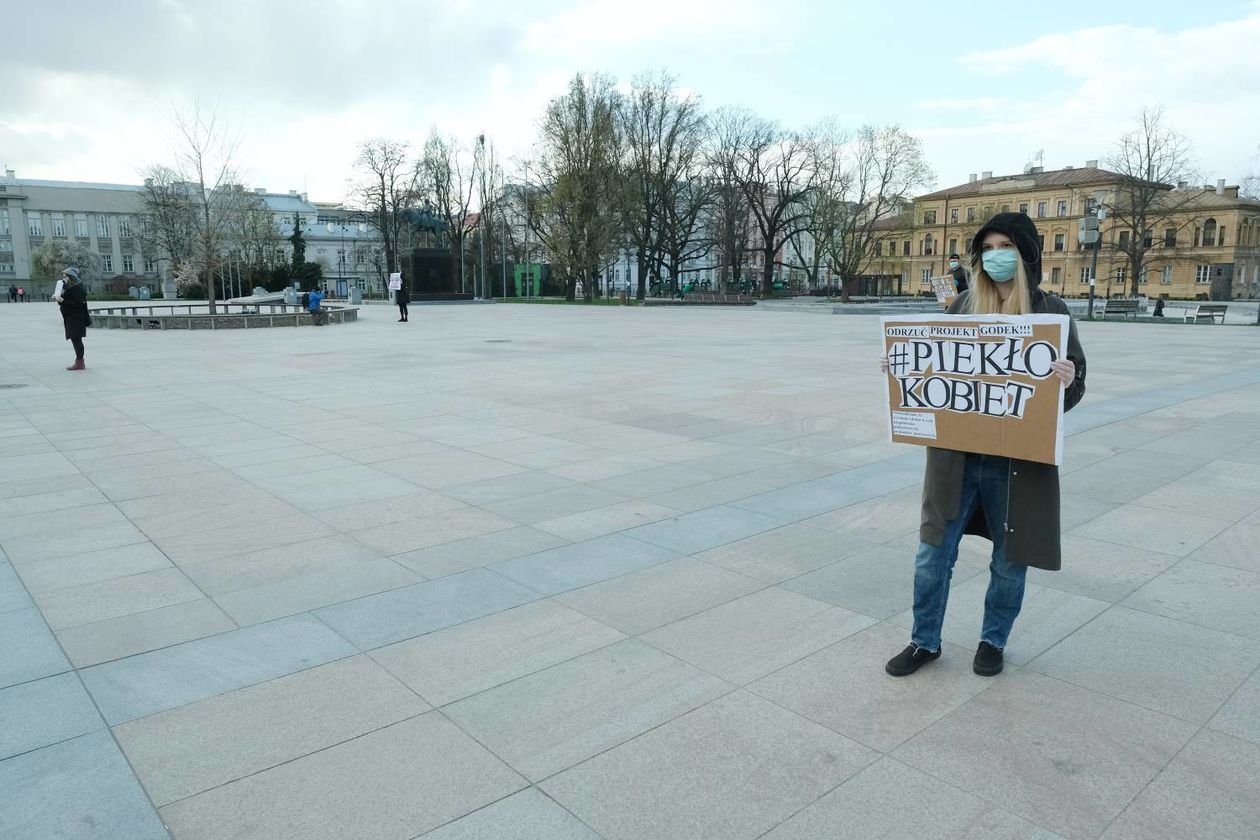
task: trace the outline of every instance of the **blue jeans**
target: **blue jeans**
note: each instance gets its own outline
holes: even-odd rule
[[[966,525],[978,507],[983,511],[993,545],[989,584],[986,596],[981,639],[1000,649],[1004,647],[1022,604],[1027,566],[1008,563],[1005,558],[1009,468],[1009,458],[969,453],[966,457],[958,516],[946,524],[944,539],[939,546],[921,542],[915,562],[912,644],[931,652],[939,650],[952,573]]]

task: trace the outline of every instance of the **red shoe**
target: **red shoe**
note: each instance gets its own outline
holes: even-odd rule
[[[85,364],[83,359],[77,359],[73,365],[67,367],[66,369],[70,371],[85,370]]]

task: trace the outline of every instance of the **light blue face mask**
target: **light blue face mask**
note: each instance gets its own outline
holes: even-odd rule
[[[995,282],[1007,282],[1013,279],[1015,275],[1019,258],[1018,252],[1012,248],[1003,248],[986,251],[982,253],[982,263],[985,273]]]

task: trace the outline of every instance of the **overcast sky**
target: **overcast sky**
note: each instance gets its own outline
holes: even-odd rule
[[[1053,3],[796,0],[312,0],[295,3],[266,0],[0,0],[0,23],[8,36],[0,58],[0,162],[29,177],[135,183],[144,164],[170,158],[172,113],[197,101],[226,113],[240,139],[247,182],[276,191],[307,190],[315,200],[344,199],[358,141],[377,135],[421,143],[432,127],[469,138],[484,130],[508,156],[528,151],[543,107],[579,71],[604,71],[624,81],[645,69],[667,69],[709,106],[743,105],[795,127],[832,115],[849,125],[896,122],[922,138],[940,188],[965,180],[971,171],[1017,172],[1041,149],[1047,169],[1104,157],[1143,105],[1163,105],[1172,124],[1190,137],[1203,180],[1237,180],[1260,167],[1260,3],[1256,0],[1059,0]]]

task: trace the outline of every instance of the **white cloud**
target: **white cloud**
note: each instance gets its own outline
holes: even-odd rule
[[[1223,177],[1235,182],[1249,171],[1260,132],[1260,4],[1253,4],[1242,18],[1169,32],[1138,25],[1114,25],[1046,35],[1016,46],[970,53],[959,59],[964,69],[983,72],[995,81],[992,90],[965,108],[985,115],[981,121],[961,126],[925,126],[915,129],[941,167],[944,182],[956,183],[970,170],[1017,171],[1035,150],[1046,149],[1046,166],[1082,165],[1086,159],[1104,159],[1144,106],[1164,106],[1168,122],[1191,139],[1200,169],[1207,179]],[[1036,97],[1047,78],[1058,80],[1058,91]]]

